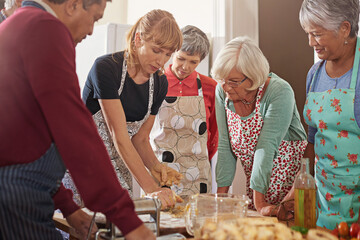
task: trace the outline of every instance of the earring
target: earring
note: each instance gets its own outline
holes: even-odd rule
[[[347,45],[348,43],[347,39],[346,41],[345,39],[344,45]]]

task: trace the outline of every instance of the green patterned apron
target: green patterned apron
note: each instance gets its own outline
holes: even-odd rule
[[[316,225],[330,229],[335,228],[337,224],[343,221],[350,223],[357,221],[359,216],[360,198],[360,167],[358,162],[358,158],[360,153],[360,129],[355,119],[354,109],[355,89],[357,79],[359,64],[359,40],[358,38],[356,49],[350,88],[348,89],[330,89],[324,92],[310,92],[317,77],[318,68],[313,78],[304,108],[304,116],[305,120],[308,125],[317,129],[314,145],[315,153],[315,178],[317,186],[317,207],[319,215]]]

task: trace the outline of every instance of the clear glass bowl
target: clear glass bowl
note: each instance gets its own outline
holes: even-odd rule
[[[207,222],[213,222],[217,223],[220,221],[229,221],[237,219],[235,218],[247,217],[248,204],[250,203],[250,199],[245,195],[241,195],[222,193],[217,194],[198,194],[191,196],[188,203],[186,207],[185,222],[186,229],[188,233],[196,238],[200,238],[200,232],[203,225]]]

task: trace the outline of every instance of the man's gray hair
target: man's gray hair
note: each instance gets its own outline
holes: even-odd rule
[[[299,15],[299,19],[301,24],[303,28],[306,26],[317,25],[322,27],[328,30],[337,32],[344,21],[348,21],[351,25],[350,37],[354,37],[358,34],[359,10],[359,0],[304,0],[301,7]]]
[[[188,25],[184,27],[181,30],[183,37],[183,42],[182,46],[180,50],[190,55],[197,55],[197,53],[200,57],[200,61],[204,59],[207,55],[209,52],[210,44],[206,34],[198,28],[194,26]]]
[[[93,4],[99,4],[103,1],[101,0],[83,0],[83,8],[86,9]],[[48,1],[56,4],[61,4],[65,2],[66,1],[68,0],[50,0]],[[110,0],[106,0],[110,2],[112,1]]]

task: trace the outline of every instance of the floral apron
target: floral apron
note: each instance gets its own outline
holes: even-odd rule
[[[106,122],[100,109],[98,112],[93,115],[93,118],[97,127],[99,133],[106,147],[117,175],[122,187],[128,190],[131,197],[133,192],[132,185],[132,176],[130,172],[115,148],[112,138],[107,126]],[[154,79],[152,73],[149,82],[149,95],[148,110],[146,114],[142,120],[133,122],[127,122],[127,128],[130,138],[136,134],[144,123],[149,117],[151,112],[151,108],[153,103],[154,83]],[[80,196],[73,183],[68,173],[66,173],[63,181],[65,186],[66,187],[72,189],[74,193],[74,199],[76,203],[81,204]],[[121,95],[124,85],[126,78],[127,71],[126,56],[122,65],[122,69],[121,82],[118,91],[119,96]]]
[[[324,92],[310,92],[317,77],[318,68],[313,78],[305,105],[304,110],[305,121],[308,125],[317,129],[314,146],[315,152],[315,178],[317,186],[317,207],[319,214],[316,225],[330,229],[335,228],[337,224],[343,221],[349,223],[357,221],[359,216],[360,200],[360,166],[358,163],[358,159],[360,152],[360,129],[355,119],[354,109],[355,89],[358,73],[359,61],[360,42],[358,38],[352,73],[350,89],[330,89]],[[324,63],[322,62],[319,67]]]
[[[255,112],[253,116],[246,119],[247,120],[242,120],[240,116],[232,111],[228,107],[228,97],[225,101],[225,106],[230,140],[232,149],[237,158],[241,161],[247,179],[246,186],[247,195],[253,200],[253,192],[250,188],[250,180],[252,171],[254,154],[256,150],[257,141],[263,125],[263,120],[260,111],[260,101],[263,90],[263,86],[261,86],[258,92],[256,101]],[[290,190],[294,181],[296,173],[300,170],[300,162],[307,144],[306,140],[287,141],[283,140],[279,147],[277,156],[273,161],[272,174],[270,180],[269,188],[265,195],[266,202],[275,205],[279,204]],[[250,209],[255,209],[254,205],[252,202],[249,206]]]
[[[183,174],[184,177],[178,186],[174,185],[172,188],[178,195],[190,195],[198,193],[211,193],[211,170],[207,148],[207,137],[206,114],[201,83],[199,75],[197,76],[198,92],[198,96],[166,97],[158,113],[151,136],[151,141],[155,154],[160,161],[164,162],[170,167]]]

